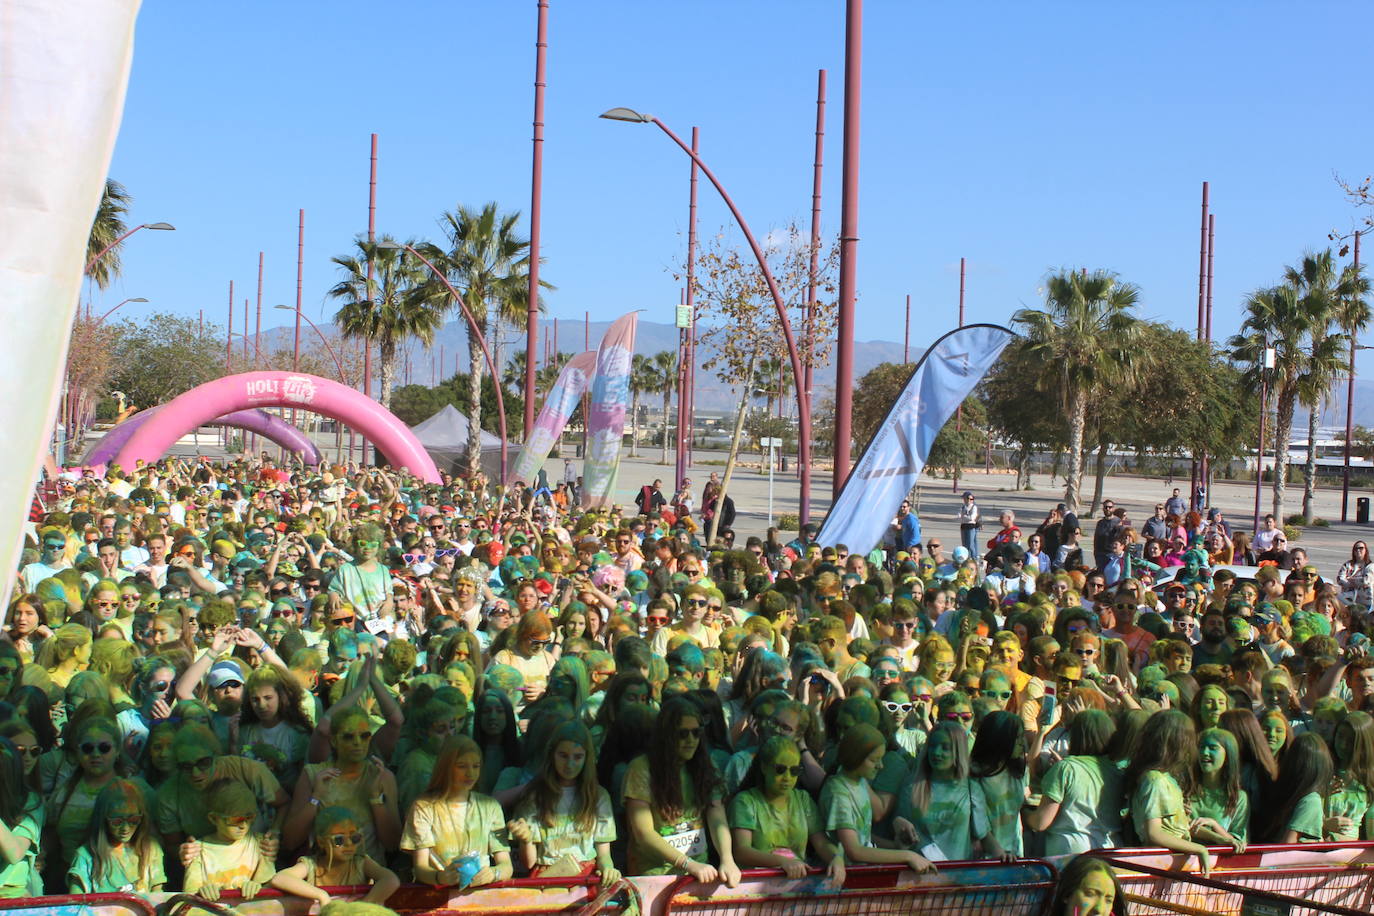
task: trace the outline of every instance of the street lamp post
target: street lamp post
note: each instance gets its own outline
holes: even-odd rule
[[[125,240],[141,229],[172,231],[176,228],[167,222],[157,222],[137,225],[120,236],[94,256],[88,261],[83,272],[88,274],[95,264],[103,257]]]
[[[800,498],[799,517],[802,525],[809,519],[811,415],[805,392],[804,369],[780,290],[768,266],[763,252],[739,210],[716,176],[692,149],[657,117],[622,107],[609,110],[599,116],[604,119],[636,123],[651,123],[657,126],[693,160],[715,188],[741,228],[764,275],[780,321],[791,364],[798,405],[800,450]]]
[[[1269,373],[1275,367],[1276,355],[1274,350],[1266,339],[1261,370],[1261,389],[1258,445],[1254,505],[1254,532],[1258,533],[1260,526],[1261,512],[1262,478],[1265,432],[1267,417],[1267,408]],[[1276,445],[1276,447],[1286,447],[1286,443]]]
[[[1343,469],[1341,522],[1345,523],[1348,519],[1348,508],[1353,431],[1353,401],[1356,365],[1355,360],[1358,344],[1352,334],[1349,358],[1349,372],[1347,384],[1347,403]],[[1354,233],[1353,266],[1358,273],[1360,265],[1360,248],[1361,232]]]
[[[500,485],[504,493],[507,476],[507,425],[501,379],[480,327],[462,297],[443,272],[411,245],[387,239],[377,243],[377,248],[403,250],[417,257],[440,281],[447,289],[458,305],[468,324],[469,332],[479,344],[492,379],[496,396],[501,448]]]
[[[95,324],[99,325],[108,317],[125,304],[131,302],[146,303],[150,300],[142,297],[135,297],[133,298],[126,298],[103,314],[100,318],[96,320]]]
[[[348,376],[337,353],[319,327],[301,312],[300,318],[306,322],[315,332],[328,351],[336,366],[341,383],[352,386]],[[293,307],[283,304],[279,304],[272,307],[277,310],[296,311]],[[298,367],[298,353],[294,365]]]

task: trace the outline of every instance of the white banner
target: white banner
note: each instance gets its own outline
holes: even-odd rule
[[[852,552],[865,553],[879,545],[903,498],[909,493],[923,470],[937,434],[994,363],[1014,335],[1004,327],[976,323],[951,332],[935,342],[918,363],[911,378],[853,470],[827,516],[817,539],[823,545],[846,544]]]
[[[101,196],[121,118],[130,65],[138,0],[3,0],[0,4],[0,218],[0,297],[7,331],[0,341],[0,361],[21,395],[0,400],[0,424],[8,444],[0,460],[0,553],[7,571],[0,594],[6,607],[22,545],[23,529],[38,472],[49,449],[49,433],[59,398],[69,333],[78,303],[88,237]]]

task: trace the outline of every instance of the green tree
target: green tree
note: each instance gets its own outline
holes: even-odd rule
[[[1083,466],[1082,455],[1088,408],[1110,385],[1133,383],[1138,321],[1133,313],[1140,295],[1136,285],[1122,282],[1115,274],[1103,270],[1088,274],[1069,269],[1047,278],[1044,310],[1022,309],[1016,313],[1012,321],[1021,327],[1029,343],[1029,352],[1043,367],[1036,381],[1042,391],[1054,392],[1060,399],[1068,418],[1069,468],[1064,500],[1072,512],[1078,510]]]
[[[224,375],[224,329],[213,325],[207,326],[202,334],[196,319],[158,312],[138,322],[126,319],[114,327],[113,370],[108,377],[108,389],[124,392],[128,404],[144,409],[161,404],[190,389]]]
[[[400,386],[395,389],[392,410],[407,425],[415,425],[430,417],[444,407],[451,404],[461,412],[465,412],[470,388],[470,375],[458,372],[435,386],[413,384]],[[481,396],[484,422],[481,428],[492,434],[500,434],[495,387],[489,373],[483,376]],[[517,428],[523,417],[523,400],[518,393],[503,392],[508,428]]]
[[[885,362],[876,366],[859,379],[854,392],[851,427],[855,446],[858,454],[862,454],[908,383],[916,368],[914,364],[891,363]]]
[[[86,262],[90,261],[112,244],[128,230],[124,218],[132,201],[131,196],[123,185],[107,177],[100,203],[88,239]],[[101,290],[105,290],[122,271],[120,249],[117,245],[93,264],[87,274]]]
[[[361,237],[355,239],[356,253],[332,257],[331,261],[339,268],[343,278],[325,295],[342,303],[334,319],[347,339],[363,339],[365,344],[377,346],[381,405],[390,409],[399,349],[411,337],[429,346],[444,323],[446,308],[426,298],[424,283],[429,274],[424,265],[402,248],[381,247],[382,243],[395,244],[390,237],[384,236],[374,244]],[[373,278],[368,280],[368,259],[373,263]]]
[[[988,426],[986,406],[975,396],[970,396],[962,403],[962,415],[951,419],[943,426],[933,442],[926,463],[929,474],[939,469],[945,478],[953,478],[957,471],[971,464],[977,454],[988,446]]]
[[[495,202],[489,202],[477,210],[460,205],[453,211],[444,213],[440,220],[444,238],[443,247],[424,245],[421,249],[459,290],[482,337],[502,321],[521,322],[527,314],[528,294],[529,242],[515,230],[521,214],[517,211],[502,213]],[[470,471],[479,470],[480,443],[478,430],[482,415],[481,380],[484,374],[484,360],[479,335],[469,333],[469,392],[466,412],[471,424],[469,451]],[[430,301],[452,305],[448,289],[437,281],[426,284]]]
[[[1303,307],[1309,316],[1309,360],[1299,384],[1299,400],[1309,411],[1308,446],[1304,477],[1303,515],[1305,523],[1312,524],[1316,475],[1316,436],[1320,409],[1329,400],[1332,386],[1337,376],[1347,369],[1340,351],[1354,340],[1370,320],[1370,310],[1364,298],[1368,291],[1368,282],[1361,269],[1352,264],[1338,270],[1332,251],[1305,254],[1299,266],[1285,269],[1285,282],[1301,291]]]
[[[652,390],[653,378],[649,366],[649,358],[637,353],[632,355],[631,367],[628,382],[631,398],[631,433],[629,457],[637,457],[639,418],[639,404],[641,394]]]
[[[1045,369],[1031,350],[1031,342],[1025,338],[1016,338],[1007,347],[979,386],[977,396],[985,406],[989,435],[989,448],[993,437],[1015,446],[1019,456],[1017,488],[1021,488],[1026,482],[1029,455],[1034,450],[1053,449],[1060,452],[1067,448],[1068,437],[1056,396],[1037,389],[1036,380]]]
[[[650,384],[647,390],[661,395],[663,418],[661,443],[662,442],[661,464],[668,465],[669,433],[670,429],[669,412],[672,395],[677,389],[678,373],[679,369],[677,352],[664,350],[656,353],[649,357],[648,369]],[[680,485],[681,481],[674,481],[674,487]]]
[[[1271,512],[1283,519],[1288,467],[1288,447],[1296,405],[1301,401],[1319,402],[1332,377],[1339,370],[1347,341],[1344,333],[1330,333],[1335,316],[1334,291],[1319,256],[1311,256],[1314,263],[1287,268],[1282,285],[1253,292],[1245,303],[1246,316],[1239,332],[1228,341],[1232,359],[1243,366],[1247,383],[1252,389],[1261,387],[1264,373],[1276,404],[1275,443],[1276,456]],[[1273,349],[1273,369],[1265,369],[1266,349]]]

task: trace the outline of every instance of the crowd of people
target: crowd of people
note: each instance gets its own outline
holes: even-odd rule
[[[1317,571],[1269,518],[1253,538],[1216,513],[1163,503],[1138,527],[1109,499],[1091,524],[1059,506],[1027,534],[1009,511],[985,526],[974,493],[965,494],[952,551],[904,505],[885,544],[868,551],[816,542],[817,528],[738,539],[722,524],[708,545],[690,486],[643,488],[633,506],[581,510],[547,488],[500,493],[480,476],[428,485],[385,469],[279,467],[266,457],[221,464],[177,460],[60,480],[57,497],[36,514],[0,642],[0,896],[181,889],[209,898],[268,887],[328,903],[328,887],[370,885],[366,900],[383,903],[403,881],[462,889],[522,877],[682,874],[734,886],[749,867],[842,883],[851,865],[889,863],[928,873],[945,861],[1075,855],[1079,912],[1122,912],[1114,879],[1081,853],[1124,846],[1163,847],[1206,874],[1216,847],[1374,838],[1374,660],[1367,652],[1373,567],[1364,541],[1339,570]],[[1215,566],[1257,565],[1253,579]]]

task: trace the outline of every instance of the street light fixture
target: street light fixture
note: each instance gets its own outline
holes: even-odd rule
[[[695,162],[715,188],[739,225],[754,254],[766,281],[778,315],[789,355],[798,405],[800,493],[799,515],[801,524],[806,524],[809,518],[811,463],[811,413],[804,387],[804,369],[787,314],[786,305],[761,248],[739,210],[714,173],[687,144],[655,116],[624,107],[615,107],[601,114],[602,119],[632,123],[651,123],[656,125]]]
[[[156,222],[137,225],[120,236],[88,261],[83,272],[88,274],[96,262],[125,240],[141,229],[148,229],[166,231],[176,230],[174,226],[165,222]]]
[[[390,239],[384,239],[375,243],[378,249],[406,251],[418,258],[440,281],[447,289],[459,307],[468,324],[470,334],[479,344],[491,377],[496,396],[501,448],[500,473],[499,480],[503,493],[506,485],[507,475],[507,427],[501,377],[497,369],[481,329],[461,295],[444,274],[427,258],[410,245]],[[480,443],[477,458],[480,463]],[[533,358],[533,353],[527,358]]]
[[[105,313],[97,320],[96,324],[103,323],[104,320],[125,304],[131,302],[146,303],[150,300],[142,297],[135,297],[133,298],[127,298],[116,305]]]

